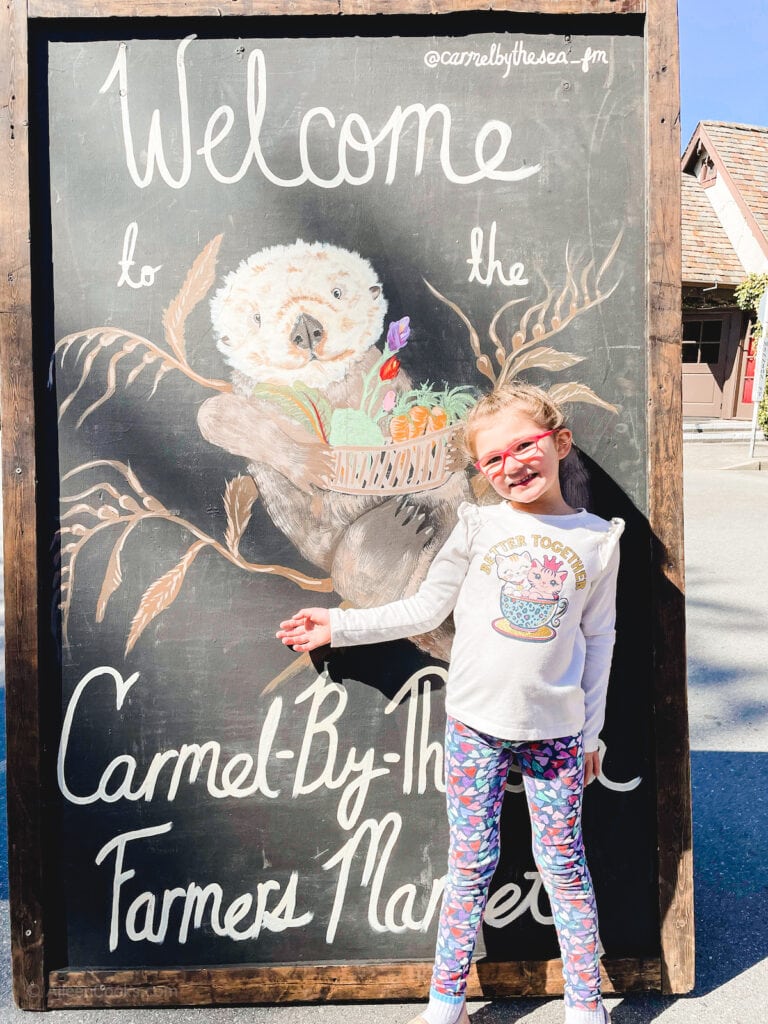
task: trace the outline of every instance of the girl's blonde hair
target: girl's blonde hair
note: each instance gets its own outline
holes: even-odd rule
[[[473,460],[476,456],[474,437],[481,423],[495,417],[512,408],[526,412],[529,416],[547,430],[553,430],[565,426],[565,415],[562,408],[544,389],[520,380],[512,380],[502,385],[480,399],[465,417],[461,438],[461,444],[465,451]]]

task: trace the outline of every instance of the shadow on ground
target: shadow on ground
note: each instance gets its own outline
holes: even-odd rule
[[[768,753],[694,751],[692,755],[695,885],[697,949],[697,994],[706,994],[718,988],[768,956],[768,863],[765,857],[765,837],[768,832],[768,790],[765,782],[768,769]]]

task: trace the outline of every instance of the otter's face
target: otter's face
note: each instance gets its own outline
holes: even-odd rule
[[[309,244],[299,241],[292,245],[268,248],[249,257],[227,276],[211,302],[212,320],[217,336],[217,344],[231,366],[256,382],[288,384],[302,383],[320,388],[343,378],[350,365],[381,337],[386,306],[379,281],[369,263],[353,252],[319,243]]]

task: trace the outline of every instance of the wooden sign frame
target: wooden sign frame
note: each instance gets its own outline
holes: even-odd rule
[[[33,1010],[79,1006],[184,1005],[340,1000],[417,999],[427,991],[430,966],[424,963],[399,963],[104,971],[62,970],[56,954],[57,919],[50,894],[54,851],[46,845],[46,822],[55,788],[52,747],[46,718],[47,680],[40,652],[46,617],[37,604],[47,553],[36,526],[37,459],[45,458],[45,440],[37,420],[34,381],[42,375],[32,343],[37,282],[31,278],[30,243],[34,229],[30,199],[28,128],[39,84],[28,75],[27,37],[30,19],[175,16],[196,17],[291,14],[434,14],[481,10],[559,15],[636,14],[645,17],[647,125],[648,473],[654,573],[655,763],[658,791],[659,958],[602,960],[607,994],[647,989],[679,994],[692,989],[694,962],[690,781],[685,672],[681,468],[679,114],[676,0],[434,0],[240,0],[9,0],[0,10],[0,236],[3,245],[0,296],[2,377],[9,825],[13,988],[19,1006]],[[476,965],[470,978],[469,997],[554,994],[562,991],[560,961]]]

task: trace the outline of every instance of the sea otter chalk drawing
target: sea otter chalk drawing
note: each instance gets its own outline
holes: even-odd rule
[[[244,259],[236,270],[229,273],[211,301],[211,317],[219,349],[236,374],[236,389],[249,394],[256,382],[291,386],[298,383],[321,390],[345,378],[350,362],[358,359],[381,338],[387,305],[380,282],[369,262],[354,252],[321,243],[298,242],[266,248]]]
[[[392,324],[383,352],[376,347],[382,332],[386,303],[380,283],[370,264],[357,254],[328,244],[299,242],[265,249],[247,258],[225,279],[210,305],[218,346],[233,369],[232,393],[216,395],[205,402],[197,415],[201,433],[209,442],[243,457],[271,519],[303,556],[330,575],[334,591],[358,606],[381,604],[412,592],[423,579],[434,554],[450,532],[458,504],[471,496],[465,473],[453,472],[441,447],[443,475],[437,487],[431,478],[414,487],[410,478],[402,487],[389,479],[383,488],[369,480],[393,445],[387,434],[387,403],[391,410],[414,390],[395,352],[405,345],[407,325]],[[337,448],[356,448],[371,473],[356,492],[346,493],[337,486]],[[446,657],[452,635],[446,626],[415,642],[438,656]],[[425,433],[421,445],[435,444]]]
[[[280,575],[306,591],[335,592],[345,601],[364,608],[414,593],[454,523],[457,505],[463,500],[494,501],[484,478],[468,476],[467,460],[454,444],[456,426],[473,398],[472,387],[413,383],[400,363],[413,326],[419,344],[428,344],[423,328],[399,311],[382,338],[387,310],[383,286],[371,262],[351,250],[319,242],[296,241],[255,251],[217,281],[218,235],[196,257],[180,289],[163,314],[163,344],[113,326],[89,327],[58,340],[53,358],[63,373],[67,355],[74,346],[82,363],[78,384],[60,402],[60,419],[73,407],[94,375],[104,372],[105,390],[77,417],[76,428],[150,367],[154,373],[153,395],[165,374],[175,370],[214,394],[198,410],[198,425],[203,439],[244,460],[244,472],[227,482],[223,498],[226,521],[223,538],[212,536],[170,510],[144,489],[134,469],[114,459],[99,457],[72,468],[61,480],[71,481],[76,493],[62,496],[60,606],[64,644],[79,554],[99,532],[115,531],[94,616],[99,623],[122,581],[124,552],[133,532],[159,520],[189,531],[193,538],[185,554],[144,592],[127,634],[126,655],[155,618],[173,603],[200,552],[212,551],[246,573]],[[498,369],[481,347],[480,336],[460,307],[424,280],[428,290],[466,325],[477,371],[495,386],[532,368],[558,373],[585,358],[544,345],[576,318],[608,299],[619,283],[601,287],[621,242],[620,233],[602,262],[572,260],[566,248],[565,277],[557,288],[542,274],[547,294],[530,304],[504,332],[499,325],[519,299],[498,308],[487,334]],[[284,565],[249,562],[239,550],[257,499],[299,553],[322,573],[316,577]],[[208,298],[217,347],[231,370],[230,380],[213,380],[197,373],[190,362],[185,331],[190,312]],[[555,384],[550,391],[560,402],[585,402],[618,411],[585,385],[573,382]],[[413,642],[441,660],[448,657],[453,632],[451,619]],[[310,662],[302,654],[270,687]],[[502,597],[512,601],[521,581],[514,572]]]

